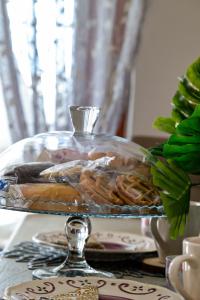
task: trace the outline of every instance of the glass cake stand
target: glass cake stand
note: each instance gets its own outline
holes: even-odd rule
[[[105,202],[85,201],[79,204],[75,201],[71,204],[61,200],[57,201],[51,200],[43,203],[42,199],[39,200],[40,208],[35,208],[31,207],[32,200],[24,202],[21,195],[18,191],[24,185],[15,184],[16,189],[14,194],[10,195],[10,185],[8,191],[0,193],[0,208],[5,209],[35,213],[64,215],[68,217],[65,226],[65,230],[68,247],[66,250],[66,259],[61,265],[54,268],[33,270],[33,277],[41,279],[58,276],[66,276],[70,277],[77,276],[86,276],[113,277],[113,274],[94,269],[88,265],[85,259],[85,244],[91,232],[91,226],[90,217],[107,218],[133,218],[154,217],[163,216],[164,214],[162,205],[119,205]],[[117,137],[111,137],[104,135],[93,135],[92,132],[99,113],[99,109],[92,107],[71,107],[71,115],[74,128],[74,133],[64,132],[58,132],[42,134],[35,137],[23,140],[17,143],[12,146],[0,156],[0,164],[3,170],[10,164],[11,166],[20,162],[26,163],[38,161],[38,155],[41,151],[43,156],[39,155],[39,157],[44,159],[44,155],[55,153],[46,150],[49,144],[57,147],[62,150],[70,147],[70,155],[74,155],[73,149],[77,147],[79,153],[85,154],[91,149],[99,149],[106,152],[109,147],[109,151],[121,151],[122,154],[130,154],[135,145],[128,142],[124,139]],[[70,183],[72,187],[77,188],[78,184],[74,182],[77,178],[76,175]],[[98,164],[95,170],[102,173],[102,165]],[[114,176],[112,172],[107,172],[106,177]],[[83,190],[78,190],[82,197]],[[27,182],[27,178],[23,177],[23,181]],[[62,175],[58,180],[63,180]],[[92,164],[92,170],[94,170],[94,164]],[[46,161],[50,160],[49,155]],[[85,193],[84,199],[88,196]],[[9,169],[8,176],[11,174]],[[4,181],[0,182],[3,186]],[[67,183],[65,180],[61,183]]]
[[[57,276],[64,276],[69,277],[80,276],[115,277],[112,273],[94,269],[87,262],[85,258],[85,246],[86,242],[89,237],[92,228],[91,226],[90,217],[115,219],[118,218],[139,218],[164,217],[163,206],[141,207],[136,206],[128,207],[122,209],[116,213],[108,213],[108,207],[101,209],[101,210],[106,212],[98,213],[99,207],[96,208],[96,213],[93,206],[93,211],[87,212],[85,207],[83,207],[83,212],[75,213],[71,213],[55,211],[40,211],[17,207],[11,206],[9,204],[5,205],[5,199],[1,198],[0,201],[0,209],[6,209],[34,213],[48,214],[59,215],[63,215],[68,216],[65,225],[65,229],[66,237],[68,244],[66,251],[66,258],[64,262],[60,265],[56,267],[52,268],[41,269],[37,269],[32,272],[33,278],[38,279],[42,279],[49,278]],[[88,207],[87,211],[92,209]]]

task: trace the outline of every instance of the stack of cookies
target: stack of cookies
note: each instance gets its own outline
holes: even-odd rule
[[[5,176],[11,176],[16,178],[16,184],[9,185],[9,192],[11,196],[16,194],[16,190],[20,197],[25,200],[25,205],[35,210],[50,210],[76,212],[81,211],[81,205],[88,204],[119,206],[131,206],[135,205],[140,206],[150,206],[160,204],[159,194],[157,190],[153,185],[151,181],[150,169],[148,165],[133,157],[129,156],[124,156],[115,152],[100,152],[92,150],[87,154],[83,152],[81,156],[73,151],[64,149],[55,151],[53,154],[54,159],[51,157],[51,162],[46,161],[42,162],[31,163],[15,166],[4,173]],[[50,159],[44,152],[43,152],[38,159]]]

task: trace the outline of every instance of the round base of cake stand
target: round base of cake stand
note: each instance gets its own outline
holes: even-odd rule
[[[96,270],[87,264],[84,268],[73,267],[66,265],[63,269],[61,264],[61,268],[57,267],[58,268],[48,269],[42,269],[34,270],[32,274],[34,280],[35,279],[44,279],[62,276],[67,277],[77,277],[75,276],[86,277],[90,276],[98,277],[115,278],[115,276],[111,273],[98,270]]]
[[[102,277],[113,278],[115,277],[112,273],[96,270],[89,266],[85,259],[84,249],[85,243],[89,236],[91,232],[91,223],[89,218],[79,217],[70,217],[67,221],[65,227],[66,237],[68,241],[68,251],[66,260],[59,266],[57,267],[46,269],[40,269],[34,270],[32,274],[34,279],[42,279],[61,276],[70,277],[80,276],[84,277],[89,276]]]

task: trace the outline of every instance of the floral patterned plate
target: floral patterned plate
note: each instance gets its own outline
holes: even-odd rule
[[[156,251],[154,240],[148,237],[141,235],[127,233],[117,232],[105,232],[96,232],[92,234],[92,235],[97,242],[97,246],[93,245],[93,248],[86,247],[86,252],[110,253],[143,253]],[[33,241],[51,246],[54,246],[63,248],[67,248],[67,242],[64,232],[54,231],[53,232],[39,233],[33,236]],[[103,246],[103,250],[99,247],[98,242]]]
[[[4,297],[8,300],[41,300],[68,299],[63,295],[77,291],[81,287],[87,287],[92,286],[98,288],[99,296],[99,300],[165,300],[163,299],[182,300],[181,296],[165,288],[159,286],[146,284],[130,280],[112,279],[108,279],[93,277],[76,277],[72,278],[66,277],[61,277],[48,280],[36,280],[23,283],[6,289]]]

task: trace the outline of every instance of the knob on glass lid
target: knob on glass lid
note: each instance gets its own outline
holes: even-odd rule
[[[74,132],[77,133],[92,133],[98,119],[100,111],[100,108],[91,106],[69,106],[72,123],[74,128]]]

